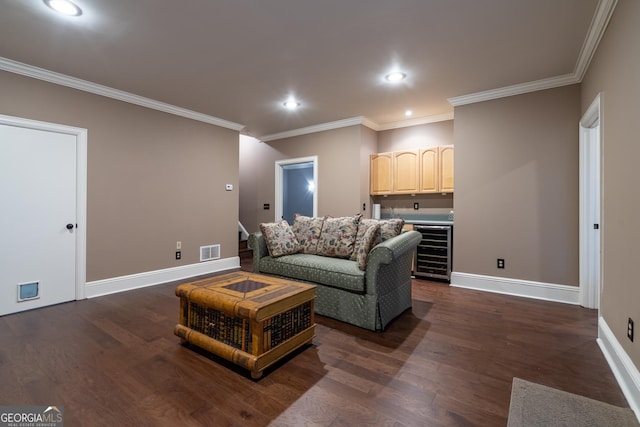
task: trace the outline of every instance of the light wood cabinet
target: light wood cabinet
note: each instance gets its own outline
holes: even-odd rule
[[[435,193],[439,191],[439,168],[438,147],[433,147],[427,148],[420,149],[419,186],[419,193]]]
[[[408,194],[417,193],[419,190],[418,180],[419,172],[419,150],[408,150],[406,151],[393,152],[393,194]]]
[[[393,162],[392,153],[379,153],[370,155],[370,195],[377,195],[392,194],[392,168]]]
[[[446,193],[452,193],[454,189],[454,145],[449,145],[410,150],[372,154],[370,158],[370,195]]]
[[[454,146],[450,145],[451,146],[443,146],[439,147],[439,157],[440,179],[440,192],[447,193],[454,193]]]

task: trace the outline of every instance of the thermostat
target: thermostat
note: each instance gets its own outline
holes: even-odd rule
[[[226,184],[225,188],[227,192],[228,191],[232,191],[233,189],[233,185],[231,184]]]

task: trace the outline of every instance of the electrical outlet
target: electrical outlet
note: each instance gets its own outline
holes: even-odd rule
[[[175,258],[176,260],[180,260],[181,258],[181,251],[176,251],[175,254]]]
[[[418,202],[414,202],[413,207],[414,210],[418,210],[419,208],[419,204]]]
[[[506,268],[505,267],[505,260],[503,259],[497,259],[497,268],[502,269]]]
[[[634,337],[634,321],[630,318],[628,318],[628,323],[627,336],[633,343]]]
[[[177,241],[176,245],[176,249],[179,250],[181,249],[181,241]]]

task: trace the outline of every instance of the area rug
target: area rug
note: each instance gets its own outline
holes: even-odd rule
[[[628,408],[619,407],[595,400],[520,379],[514,377],[513,381],[508,422],[508,427],[561,427],[636,427],[640,426],[633,411]]]

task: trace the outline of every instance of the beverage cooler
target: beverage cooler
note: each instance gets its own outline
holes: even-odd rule
[[[423,277],[441,279],[450,281],[452,265],[452,225],[415,225],[414,230],[422,233],[422,239],[416,250],[414,275],[417,277]]]

